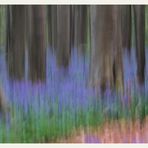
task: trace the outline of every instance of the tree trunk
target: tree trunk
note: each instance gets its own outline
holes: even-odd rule
[[[113,6],[114,12],[113,16],[114,18],[114,36],[115,34],[114,39],[114,64],[113,66],[114,70],[113,75],[114,73],[114,83],[116,87],[116,90],[119,92],[123,93],[124,91],[124,83],[123,70],[123,66],[122,55],[123,51],[122,38],[122,28],[121,23],[122,23],[121,19],[122,7],[120,6]]]
[[[57,30],[57,62],[59,67],[63,67],[65,68],[67,67],[69,63],[70,53],[70,6],[58,5],[57,8],[57,25],[58,23]]]
[[[33,82],[38,81],[45,81],[46,75],[46,48],[45,31],[45,6],[32,6],[31,10],[32,14],[31,28],[31,48],[29,50],[29,74],[30,78]]]
[[[75,27],[74,23],[75,21],[74,20],[75,16],[74,18],[75,14],[75,8],[74,10],[75,6],[71,5],[73,6],[70,6],[70,40],[71,50],[74,46],[74,27]]]
[[[124,6],[120,6],[122,7],[122,11],[121,14],[122,12],[121,16],[122,20],[121,26],[122,24],[122,42],[123,48],[127,50],[130,56],[131,48],[131,33],[132,29],[131,31],[132,23],[131,10],[131,6],[129,5],[122,5]]]
[[[0,87],[0,114],[2,114],[2,118],[3,116],[5,120],[6,119],[6,115],[9,113],[10,109],[10,107],[6,99],[6,95],[5,97],[2,87]]]
[[[47,9],[48,19],[48,39],[49,47],[52,48],[52,6],[50,5],[49,4]]]
[[[20,79],[24,78],[25,62],[25,6],[19,6],[11,5],[13,6],[8,6],[7,13],[7,45],[6,49],[7,55],[6,60],[7,58],[7,64],[9,75],[11,79]]]
[[[113,54],[113,39],[112,41],[113,35],[113,30],[114,26],[113,22],[113,18],[112,14],[113,14],[112,6],[90,6],[91,24],[91,54],[90,73],[90,85],[94,86],[92,87],[96,87],[100,86],[103,93],[107,86],[107,82],[110,87],[114,86],[113,85],[113,75],[112,71],[113,59],[112,52]]]
[[[121,32],[120,7],[116,6],[90,6],[91,24],[91,53],[90,74],[90,85],[94,87],[98,87],[100,86],[102,94],[108,86],[111,89],[115,87],[116,84],[117,88],[120,86],[119,90],[123,89],[123,75],[122,54],[122,43]]]
[[[87,43],[88,27],[88,6],[80,5],[82,6],[77,5],[79,6],[75,6],[75,13],[74,11],[75,15],[75,47],[79,50],[77,51],[81,54],[84,53],[87,47]]]
[[[135,5],[134,7],[135,23],[135,33],[136,45],[136,49],[137,65],[137,72],[138,82],[141,86],[144,82],[145,80],[145,6],[139,5]]]
[[[6,8],[6,56],[7,68],[10,75],[10,72],[9,67],[12,65],[9,65],[9,60],[8,62],[9,58],[9,54],[10,46],[12,43],[10,43],[11,41],[11,29],[12,31],[11,26],[12,28],[11,23],[11,18],[12,20],[11,15],[11,7],[8,5]]]
[[[52,5],[51,8],[51,13],[52,17],[51,15],[52,21],[52,25],[51,23],[52,29],[52,47],[55,52],[57,48],[57,5]]]

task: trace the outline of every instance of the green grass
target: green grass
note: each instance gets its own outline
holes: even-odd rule
[[[115,120],[118,118],[118,120],[123,119],[123,118],[128,120],[130,119],[134,120],[144,118],[148,113],[148,102],[147,100],[143,98],[134,97],[133,96],[131,105],[128,110],[122,107],[120,102],[118,102],[114,104],[114,109],[107,115],[103,112],[103,108],[100,103],[97,104],[95,108],[91,103],[88,109],[83,109],[79,108],[77,112],[78,113],[75,113],[69,108],[65,106],[63,109],[63,111],[59,113],[58,108],[56,103],[52,106],[53,110],[52,114],[51,115],[45,112],[45,111],[42,107],[38,113],[37,113],[30,108],[28,114],[25,114],[22,109],[17,107],[17,110],[14,110],[14,114],[12,119],[11,120],[11,124],[9,129],[7,129],[4,121],[2,122],[1,120],[0,129],[0,142],[3,143],[33,143],[56,142],[56,139],[65,138],[63,137],[68,137],[74,129],[78,129],[82,127],[87,129],[89,127],[95,127],[102,126],[106,119]],[[116,113],[118,113],[117,117]]]

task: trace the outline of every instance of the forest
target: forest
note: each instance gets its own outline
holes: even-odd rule
[[[148,6],[144,5],[0,5],[0,143],[148,143],[148,115],[148,68],[147,63],[148,57]]]

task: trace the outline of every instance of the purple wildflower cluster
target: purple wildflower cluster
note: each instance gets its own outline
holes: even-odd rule
[[[49,48],[47,51],[46,77],[46,83],[40,83],[32,84],[31,81],[27,80],[27,73],[25,73],[25,79],[21,81],[13,81],[13,82],[9,80],[7,71],[6,66],[5,55],[3,54],[0,55],[0,81],[9,103],[13,105],[14,104],[17,111],[22,110],[27,114],[31,110],[37,113],[36,115],[41,112],[53,114],[53,106],[56,106],[59,114],[64,110],[71,111],[74,116],[76,112],[81,109],[88,113],[89,108],[94,108],[97,110],[101,110],[97,107],[99,107],[107,112],[112,112],[110,111],[118,112],[115,107],[118,100],[119,102],[119,98],[116,93],[109,90],[107,90],[105,95],[103,99],[98,96],[93,89],[87,86],[87,82],[89,81],[89,57],[78,56],[77,50],[73,49],[72,51],[71,58],[69,66],[67,70],[63,69],[59,69],[56,64],[56,59],[54,55]],[[121,99],[127,107],[129,102],[128,92],[132,96],[141,94],[138,92],[144,92],[144,95],[147,95],[148,90],[147,86],[148,78],[148,67],[146,64],[146,79],[145,86],[139,89],[137,83],[135,82],[136,76],[136,68],[135,51],[136,50],[132,49],[131,59],[129,60],[127,55],[125,52],[124,59],[124,73],[125,87],[127,94]],[[86,142],[94,142],[100,142],[91,136],[85,136]],[[146,52],[146,57],[148,56],[148,52]]]
[[[51,52],[50,48],[47,52],[47,76],[45,84],[33,84],[27,80],[17,81],[13,82],[9,81],[6,66],[5,56],[3,55],[0,56],[0,73],[1,83],[8,98],[10,102],[15,103],[19,106],[23,107],[26,112],[27,112],[29,106],[32,106],[34,110],[38,111],[41,107],[49,111],[52,103],[55,103],[56,99],[60,111],[64,105],[75,110],[80,107],[81,108],[87,108],[92,100],[96,97],[99,98],[95,94],[93,90],[89,87],[87,85],[89,73],[89,59],[85,57],[79,57],[75,49],[72,50],[71,61],[68,70],[60,69],[56,66],[56,62],[55,57]],[[131,92],[137,89],[135,81],[136,71],[135,49],[132,49],[131,59],[130,62],[126,53],[124,59],[124,77],[126,89],[131,91]],[[105,102],[109,105],[116,100],[115,94],[108,89],[106,92]],[[146,81],[144,89],[148,90],[146,86],[148,77],[147,72],[146,73]],[[124,99],[126,102],[128,98],[125,95]]]

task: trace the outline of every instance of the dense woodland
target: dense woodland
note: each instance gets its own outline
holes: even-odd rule
[[[137,72],[139,84],[144,83],[145,55],[145,38],[147,36],[147,26],[145,26],[147,11],[146,6],[89,6],[88,5],[82,6],[78,5],[70,6],[59,5],[55,6],[54,5],[44,6],[24,6],[14,5],[10,6],[1,6],[1,45],[6,54],[7,66],[10,78],[20,80],[24,78],[25,68],[25,52],[28,56],[29,71],[28,69],[29,80],[36,81],[40,80],[44,82],[46,75],[46,49],[50,48],[56,55],[58,67],[68,68],[71,52],[75,47],[78,51],[78,54],[85,56],[86,53],[90,55],[91,59],[90,64],[90,85],[97,87],[100,85],[102,89],[105,89],[107,83],[113,87],[116,85],[123,87],[123,76],[122,55],[125,49],[128,49],[129,55],[132,45],[132,40],[136,47],[137,61]],[[120,84],[113,84],[118,82]],[[99,79],[101,79],[101,83]]]
[[[45,90],[50,94],[54,93],[56,99],[56,92],[61,91],[62,95],[57,96],[60,98],[64,93],[68,93],[69,89],[74,93],[76,88],[81,94],[79,101],[76,106],[84,104],[79,102],[88,97],[86,89],[92,89],[97,95],[101,93],[101,98],[105,97],[105,93],[109,90],[131,99],[132,90],[130,93],[125,78],[125,71],[133,68],[128,65],[124,66],[127,57],[129,61],[132,61],[133,54],[135,56],[136,74],[132,75],[134,80],[133,87],[138,84],[138,88],[142,88],[147,85],[146,58],[148,42],[148,7],[143,5],[91,5],[0,5],[0,54],[4,55],[7,79],[8,78],[7,82],[12,83],[5,89],[15,90],[19,84],[24,89],[24,93],[20,98],[27,93],[29,89],[46,85],[47,84],[51,85],[49,89]],[[77,85],[74,81],[76,73],[73,78],[69,77],[73,74],[72,61],[75,59],[75,70],[78,74],[83,73]],[[0,110],[7,110],[5,107],[5,97],[0,97]],[[56,66],[52,69],[53,60],[51,55],[55,55]],[[77,63],[82,60],[84,64],[80,69]],[[81,80],[85,80],[85,90],[80,90],[83,88]],[[146,110],[144,114],[142,114],[140,119],[142,122],[146,114]],[[114,113],[115,118],[119,118],[120,114]],[[107,116],[105,112],[99,114],[100,116],[104,115],[105,117]],[[92,111],[92,116],[95,120],[95,113]],[[83,71],[85,68],[86,64],[88,67],[87,71]],[[51,93],[50,91],[54,88],[57,88]],[[43,96],[47,93],[43,90]],[[43,104],[47,104],[48,98]],[[98,105],[91,107],[96,109]],[[74,87],[70,85],[69,83],[73,83]],[[26,107],[23,107],[27,110],[30,110]],[[0,95],[4,92],[1,90]],[[16,93],[12,93],[14,98],[15,94]],[[63,128],[61,133],[64,134]],[[100,122],[100,118],[96,121]],[[75,53],[78,58],[75,58]],[[125,53],[128,56],[125,58]],[[12,85],[13,82],[16,85]],[[24,105],[25,103],[20,102]],[[33,93],[33,91],[28,93]]]

